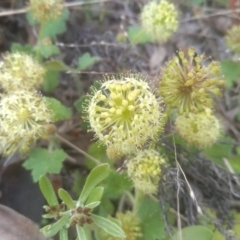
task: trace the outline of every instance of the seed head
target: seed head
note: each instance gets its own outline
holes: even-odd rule
[[[221,126],[217,118],[212,114],[212,110],[208,108],[205,108],[204,111],[197,113],[192,113],[179,115],[176,119],[176,128],[181,137],[185,140],[190,144],[194,145],[199,148],[202,149],[210,146],[216,142],[220,136],[221,128]]]
[[[21,90],[13,92],[11,95],[3,95],[0,104],[0,143],[4,156],[16,152],[19,148],[20,152],[26,152],[32,144],[39,138],[47,134],[49,125],[52,121],[52,113],[49,111],[48,106],[44,99],[38,93]]]
[[[238,25],[236,25],[232,27],[227,31],[227,33],[225,37],[226,44],[228,48],[232,51],[237,53],[240,54],[240,26]]]
[[[202,66],[201,63],[205,58],[204,55],[194,56],[194,49],[190,48],[188,51],[188,56],[185,56],[183,52],[179,50],[178,56],[173,57],[162,71],[162,81],[160,84],[159,92],[163,98],[163,101],[167,104],[172,108],[177,108],[180,113],[184,113],[202,111],[206,107],[212,107],[213,102],[212,97],[214,95],[219,96],[225,83],[220,74],[220,67],[218,63],[213,61],[207,66]]]
[[[160,178],[161,170],[161,165],[165,163],[165,161],[158,152],[152,149],[148,149],[146,150],[140,151],[136,156],[128,161],[127,165],[127,169],[128,175],[133,182],[136,189],[138,189],[146,194],[152,194],[157,192],[157,189]]]
[[[45,73],[45,69],[30,56],[24,53],[7,53],[4,58],[4,60],[0,68],[1,74],[0,80],[0,84],[4,90],[8,92],[17,90],[22,89],[28,90],[36,88],[43,82]]]
[[[58,18],[61,15],[64,8],[63,4],[63,0],[29,0],[29,9],[36,20],[41,23],[47,22],[50,20]]]
[[[125,77],[123,75],[119,80],[114,79],[104,82],[99,90],[96,90],[92,97],[90,95],[88,106],[85,111],[87,112],[89,120],[92,130],[96,133],[96,137],[108,147],[109,146],[114,145],[118,152],[123,153],[128,153],[133,152],[144,145],[149,140],[154,140],[162,126],[161,118],[162,116],[162,110],[160,107],[160,99],[155,96],[146,82],[137,75],[130,75]],[[149,127],[152,131],[148,131]]]
[[[140,226],[140,222],[132,212],[128,211],[125,213],[118,212],[116,213],[116,217],[121,223],[121,227],[125,233],[126,235],[126,240],[136,240],[143,236],[142,235]],[[110,235],[106,233],[101,231],[100,235],[102,235],[103,239],[110,240],[121,240],[121,238],[118,238]]]
[[[143,8],[141,15],[141,20],[143,28],[152,36],[154,40],[160,41],[164,41],[168,40],[177,29],[178,27],[178,14],[173,4],[169,3],[165,0],[162,0],[159,4],[155,1],[152,1],[146,4]]]

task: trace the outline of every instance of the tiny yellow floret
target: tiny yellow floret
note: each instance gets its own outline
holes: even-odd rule
[[[143,236],[141,230],[140,226],[140,222],[139,220],[132,212],[128,211],[126,213],[118,212],[116,214],[116,219],[118,219],[120,221],[122,230],[123,230],[126,236],[127,237],[123,239],[130,240],[136,240],[142,237]],[[101,239],[112,240],[122,240],[122,238],[115,237],[106,233],[107,232],[101,231],[100,230],[100,234],[103,238]],[[109,219],[112,220],[112,218]]]
[[[36,140],[45,135],[49,132],[49,125],[52,121],[53,117],[52,114],[48,108],[48,104],[41,95],[36,92],[32,92],[21,90],[13,92],[9,95],[3,95],[0,101],[0,149],[4,155],[10,155],[18,150],[23,153],[29,150],[30,147]]]
[[[164,41],[168,40],[177,29],[178,27],[178,13],[173,4],[165,0],[162,0],[159,4],[155,1],[152,1],[148,3],[143,7],[142,12],[140,17],[141,19],[142,26],[145,30],[147,32],[152,36],[154,40],[159,41]]]
[[[103,83],[100,89],[95,91],[93,95],[89,97],[89,102],[87,108],[84,110],[87,112],[89,121],[92,129],[96,134],[96,137],[108,147],[109,146],[114,145],[118,152],[125,154],[131,153],[137,151],[137,149],[142,147],[148,140],[155,140],[159,132],[162,128],[162,108],[160,107],[161,99],[155,96],[151,90],[147,82],[137,75],[130,75],[128,76],[121,76],[120,79],[112,79]]]
[[[212,61],[207,67],[200,64],[206,59],[204,55],[194,55],[194,48],[189,48],[186,57],[183,51],[179,51],[177,56],[173,57],[166,65],[162,70],[162,76],[159,88],[159,92],[162,97],[164,102],[171,108],[177,108],[180,114],[183,113],[196,112],[203,111],[205,107],[211,108],[213,103],[212,95],[220,96],[225,83],[220,73],[220,65],[216,62]]]
[[[139,151],[137,155],[129,160],[127,163],[127,172],[129,177],[133,182],[135,188],[138,189],[146,194],[150,194],[157,193],[158,185],[160,179],[161,169],[161,165],[165,163],[165,161],[163,157],[156,151],[152,149],[146,149],[148,150]]]
[[[212,145],[219,139],[221,131],[221,126],[219,120],[212,114],[212,110],[208,108],[207,107],[204,111],[197,113],[192,113],[179,115],[176,119],[175,125],[178,132],[180,136],[190,144],[194,145],[200,149],[203,149]]]
[[[62,0],[29,0],[29,9],[36,20],[41,23],[47,22],[50,20],[55,19],[61,16],[62,13],[64,8],[64,4],[63,6],[64,1]]]
[[[41,85],[44,80],[45,70],[41,65],[30,56],[24,53],[15,52],[17,53],[8,53],[4,56],[4,60],[0,67],[0,84],[3,89],[7,92],[9,92],[21,89],[29,90],[37,88]]]
[[[232,27],[227,31],[227,33],[225,37],[226,44],[228,48],[232,51],[237,53],[240,54],[240,25],[236,25]]]

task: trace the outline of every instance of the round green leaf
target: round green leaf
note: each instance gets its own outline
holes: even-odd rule
[[[180,231],[179,231],[173,235],[173,239],[176,240],[181,240],[179,239],[186,240],[212,240],[213,233],[210,229],[203,226],[197,225],[196,226],[192,226],[186,227],[181,230],[182,238],[180,238]]]

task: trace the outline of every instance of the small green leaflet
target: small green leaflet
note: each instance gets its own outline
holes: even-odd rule
[[[29,156],[25,161],[23,164],[24,167],[29,170],[32,170],[31,174],[35,183],[36,182],[38,181],[41,175],[45,175],[48,173],[59,173],[62,167],[62,163],[68,155],[61,149],[57,149],[51,152],[49,152],[45,149],[41,148],[36,148],[30,152]]]
[[[220,62],[221,67],[221,71],[224,76],[226,79],[226,85],[229,89],[230,88],[233,86],[234,82],[238,81],[240,78],[240,62],[235,62],[231,60],[225,60]]]
[[[82,70],[81,71],[85,70],[93,65],[97,62],[101,60],[101,58],[96,56],[91,56],[90,53],[87,52],[83,54],[78,60],[78,69]]]
[[[212,240],[213,233],[210,229],[203,226],[197,225],[195,226],[189,226],[182,229],[181,228],[181,232],[182,233],[178,232],[173,235],[173,239],[176,240],[181,240],[179,239],[186,240]]]
[[[59,76],[59,72],[57,71],[52,70],[48,70],[46,74],[45,73],[45,78],[43,84],[43,88],[45,92],[51,92],[55,90],[55,89],[59,84],[58,78]]]
[[[49,107],[52,111],[54,115],[54,121],[58,121],[71,118],[72,113],[70,108],[67,107],[61,104],[62,103],[54,98],[44,97],[44,99],[46,99],[49,104]]]
[[[131,26],[129,27],[128,28],[128,35],[129,39],[132,44],[142,44],[146,43],[153,42],[153,41],[150,35],[147,34],[141,27],[135,26]]]

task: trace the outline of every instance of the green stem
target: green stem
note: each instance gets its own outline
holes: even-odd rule
[[[136,189],[135,190],[135,198],[133,208],[133,212],[136,217],[138,215],[139,207],[141,203],[142,199],[144,195],[142,192]]]
[[[43,37],[43,28],[44,30],[43,26],[45,25],[41,24],[40,27],[40,31],[39,29],[37,43],[38,44],[42,41]],[[37,61],[41,63],[43,59],[42,58],[40,51],[41,50],[38,50],[36,55],[36,59],[39,60]]]

